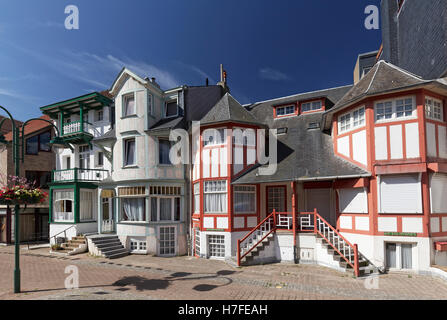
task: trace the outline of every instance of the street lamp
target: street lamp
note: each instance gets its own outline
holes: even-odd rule
[[[24,161],[24,130],[26,125],[31,121],[38,120],[46,122],[56,129],[57,135],[52,141],[54,141],[57,147],[67,146],[59,136],[59,130],[51,121],[40,118],[35,118],[28,120],[22,124],[22,136],[21,134],[22,142],[22,154],[20,158],[20,132],[13,117],[7,109],[1,106],[0,109],[6,112],[12,124],[12,135],[13,157],[15,169],[15,176],[20,176],[20,167],[19,160]],[[14,207],[14,229],[15,251],[14,287],[14,293],[20,293],[20,243],[20,221],[19,217],[20,211],[20,205],[16,204]],[[4,151],[9,143],[3,134],[0,134],[0,151]],[[4,122],[8,118],[5,118],[0,121],[0,130]]]

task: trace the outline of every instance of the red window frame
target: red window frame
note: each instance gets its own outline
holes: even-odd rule
[[[311,100],[301,101],[300,104],[299,108],[300,110],[300,114],[306,114],[310,113],[317,112],[325,111],[325,99],[313,99]],[[302,109],[302,105],[308,103],[319,102],[317,101],[321,102],[321,108],[319,109],[307,111],[303,111]]]
[[[298,115],[299,107],[298,109],[298,104],[297,102],[293,102],[291,103],[274,106],[274,119],[281,118],[296,116]],[[294,106],[294,113],[292,114],[281,115],[277,115],[277,108],[287,107],[289,106]]]

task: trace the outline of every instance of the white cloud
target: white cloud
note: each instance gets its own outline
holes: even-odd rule
[[[273,68],[265,67],[266,68],[261,68],[259,71],[259,76],[263,79],[275,81],[281,81],[290,80],[289,76],[282,72],[274,69]]]
[[[199,75],[204,81],[207,77],[209,81],[209,82],[213,84],[217,83],[214,79],[213,77],[209,76],[206,72],[194,65],[187,64],[180,61],[176,61],[176,63],[183,67],[192,71]]]

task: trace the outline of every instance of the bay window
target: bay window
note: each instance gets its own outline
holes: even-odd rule
[[[237,213],[256,213],[256,186],[234,186],[234,211],[237,215]]]
[[[205,181],[204,186],[204,209],[205,213],[227,213],[227,181],[223,180],[217,181]]]
[[[152,222],[163,221],[180,221],[181,211],[181,187],[159,186],[151,186],[150,189],[150,200],[151,220]]]
[[[131,198],[121,198],[122,210],[121,221],[127,221],[142,222],[146,221],[146,209],[145,202],[146,202],[144,197],[133,197]]]
[[[135,138],[131,139],[124,140],[124,165],[127,166],[131,165],[135,165],[136,161],[135,163],[136,156],[135,158]]]
[[[223,144],[225,143],[226,135],[226,130],[222,128],[223,129],[206,129],[203,133],[203,138],[204,146],[213,145],[218,145]]]
[[[135,115],[136,114],[135,101],[135,97],[134,93],[129,93],[131,94],[123,95],[123,101],[122,99],[123,107],[123,117]]]
[[[74,193],[74,189],[64,189],[60,190],[53,190],[53,222],[74,222],[74,213],[73,209]]]

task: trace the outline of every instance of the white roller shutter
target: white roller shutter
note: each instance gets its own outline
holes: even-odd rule
[[[422,203],[421,186],[419,174],[407,174],[403,175],[381,175],[380,178],[379,207],[379,213],[422,213]]]
[[[447,213],[447,174],[437,173],[433,174],[430,174],[430,191],[431,213]]]
[[[350,188],[348,189],[338,189],[339,199],[339,209],[341,213],[368,213],[367,202],[367,196],[364,188]]]
[[[319,214],[330,223],[333,225],[335,224],[335,216],[332,211],[331,204],[331,189],[306,189],[307,201],[306,200],[307,206],[307,211],[313,211],[315,207]]]

